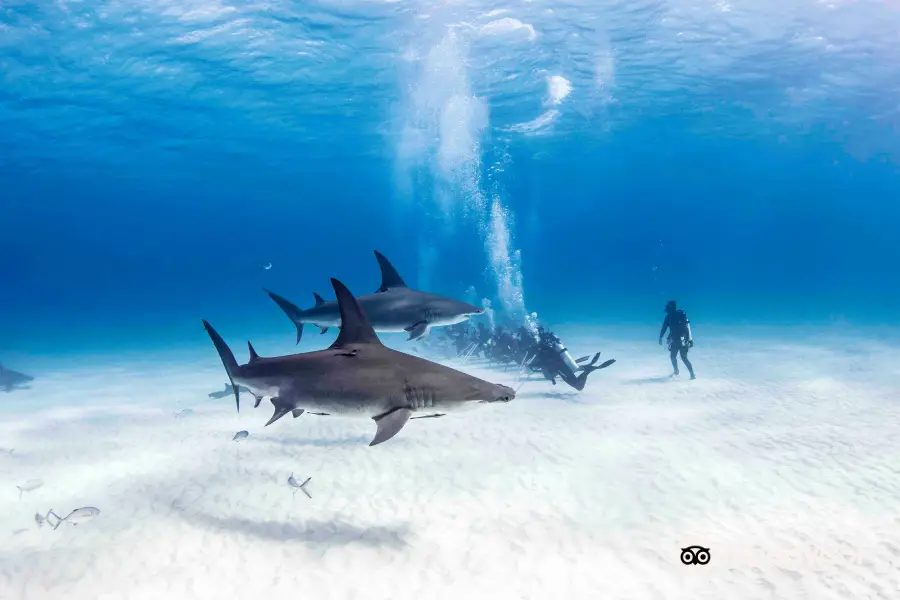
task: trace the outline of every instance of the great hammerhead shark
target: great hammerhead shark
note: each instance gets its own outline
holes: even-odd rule
[[[410,340],[422,338],[427,335],[431,327],[457,324],[474,315],[482,314],[484,310],[471,304],[409,288],[392,264],[379,252],[375,251],[382,275],[382,284],[375,293],[361,296],[357,299],[377,332],[408,332]],[[315,306],[305,310],[269,290],[264,290],[278,304],[296,326],[298,344],[302,336],[304,323],[319,326],[323,334],[331,327],[339,327],[341,323],[338,303],[326,301],[314,292]]]
[[[229,347],[207,321],[203,323],[219,354],[234,390],[238,412],[240,404],[238,385],[247,387],[257,399],[269,395],[275,410],[266,427],[290,412],[295,418],[308,411],[337,415],[367,417],[375,420],[377,431],[369,446],[379,444],[395,436],[415,412],[432,416],[474,407],[481,403],[510,402],[516,394],[510,387],[491,383],[442,365],[387,348],[380,341],[359,302],[339,280],[331,279],[337,299],[342,326],[336,340],[328,349],[279,357],[261,358],[249,343],[250,361],[244,365],[239,365]]]

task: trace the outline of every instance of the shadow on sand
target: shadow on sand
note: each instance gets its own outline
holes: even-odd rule
[[[405,539],[409,533],[409,526],[403,525],[394,527],[376,526],[368,528],[338,521],[308,521],[296,524],[273,521],[256,521],[239,517],[217,517],[203,513],[181,514],[189,523],[217,531],[228,531],[268,540],[287,542],[294,541],[317,545],[344,546],[352,544],[399,549],[408,545]]]
[[[304,439],[298,438],[273,439],[271,438],[257,438],[255,442],[264,442],[287,446],[322,447],[349,446],[355,446],[360,445],[367,446],[371,440],[372,436],[354,436],[352,437],[330,438]]]
[[[630,379],[622,380],[621,383],[626,384],[636,384],[659,383],[664,383],[672,381],[672,377],[668,376],[661,376],[657,377],[651,377]]]
[[[29,385],[14,385],[8,386],[0,387],[0,391],[7,393],[10,393],[16,391],[31,390],[33,386]]]

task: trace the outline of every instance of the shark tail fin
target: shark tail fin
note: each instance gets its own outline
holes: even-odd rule
[[[239,370],[239,366],[232,352],[223,339],[214,329],[209,323],[203,320],[204,327],[212,340],[222,361],[235,395],[237,412],[240,408],[239,391],[239,387],[234,384],[234,377]]]
[[[308,477],[300,486],[301,491],[310,499],[312,499],[312,497],[309,492],[306,488],[305,486],[308,484],[312,477]]]
[[[265,291],[287,315],[295,325],[297,330],[296,344],[300,342],[302,336],[304,324],[301,320],[304,311],[286,299],[266,289],[263,290]]]

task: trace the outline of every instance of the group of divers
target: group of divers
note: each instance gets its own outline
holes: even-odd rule
[[[239,412],[241,391],[254,396],[256,408],[267,396],[275,410],[266,427],[289,413],[296,419],[304,414],[322,416],[337,415],[371,418],[377,429],[370,447],[391,439],[412,419],[433,418],[487,404],[513,401],[517,391],[412,354],[396,351],[383,345],[376,332],[406,332],[409,340],[424,340],[432,328],[442,327],[445,335],[437,341],[449,345],[465,360],[477,355],[495,364],[516,365],[521,373],[538,373],[555,385],[558,378],[578,391],[583,390],[590,374],[616,363],[614,358],[597,365],[601,352],[574,360],[557,335],[530,321],[516,329],[488,328],[482,323],[471,329],[466,322],[470,317],[484,314],[484,309],[468,303],[410,288],[387,259],[375,250],[383,281],[375,292],[355,297],[341,281],[330,279],[337,299],[329,302],[314,292],[315,305],[303,310],[280,295],[265,290],[294,323],[298,344],[307,325],[317,326],[323,335],[332,327],[340,329],[337,338],[327,349],[275,357],[261,357],[248,341],[249,361],[241,366],[224,340],[206,320],[202,322],[222,361],[230,383],[216,397],[232,392]],[[659,339],[659,344],[668,330],[668,344],[675,375],[679,374],[677,359],[679,353],[693,380],[696,376],[686,354],[693,345],[690,325],[684,311],[669,301]]]

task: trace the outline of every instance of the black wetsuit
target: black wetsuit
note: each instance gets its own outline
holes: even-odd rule
[[[666,314],[659,336],[660,341],[668,328],[669,334],[667,340],[675,376],[679,374],[677,356],[680,354],[682,360],[688,369],[692,379],[695,378],[693,367],[687,356],[689,348],[693,346],[693,342],[690,327],[690,323],[685,313],[681,308]]]

